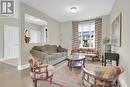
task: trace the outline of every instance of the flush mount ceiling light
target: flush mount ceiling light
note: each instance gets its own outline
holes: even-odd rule
[[[78,10],[78,8],[76,7],[71,7],[70,9],[71,13],[76,13]]]
[[[33,17],[34,18],[30,18],[30,20],[35,21],[41,21],[37,18]]]

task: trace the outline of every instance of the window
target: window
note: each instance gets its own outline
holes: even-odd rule
[[[83,22],[79,23],[78,27],[79,31],[78,29],[79,38],[78,36],[79,40],[79,47],[82,48],[95,48],[95,21],[86,21],[88,22]]]
[[[41,32],[36,30],[32,30],[31,28],[31,43],[40,43],[41,41]]]

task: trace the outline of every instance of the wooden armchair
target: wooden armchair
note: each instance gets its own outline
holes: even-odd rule
[[[50,79],[50,85],[52,82],[52,78],[55,71],[55,69],[52,65],[46,64],[42,64],[42,62],[38,62],[37,60],[32,57],[30,57],[29,60],[31,70],[30,71],[30,76],[33,81],[34,85],[33,83],[34,87],[37,87],[37,81],[40,80],[45,80]]]
[[[91,70],[87,70],[84,66],[83,69],[83,77],[82,78],[84,87],[85,85],[85,80],[89,85],[89,87],[116,87],[118,78],[120,74],[124,71],[121,67],[110,67],[112,68],[108,67],[96,67]]]

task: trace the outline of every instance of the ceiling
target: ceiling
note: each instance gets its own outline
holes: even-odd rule
[[[42,26],[46,26],[47,24],[47,22],[36,17],[26,14],[25,15],[25,21],[31,23]]]
[[[23,0],[25,3],[42,12],[53,18],[58,21],[61,22],[76,20],[85,20],[94,18],[99,17],[101,16],[110,14],[113,4],[115,0]],[[70,8],[74,6],[77,7],[79,9],[78,12],[74,13],[72,13],[69,11],[69,7]]]

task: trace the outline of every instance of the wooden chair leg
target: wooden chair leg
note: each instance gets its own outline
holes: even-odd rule
[[[33,86],[36,87],[37,87],[37,80],[35,80],[37,79],[33,80]]]
[[[53,75],[50,79],[50,84],[52,84]]]
[[[85,87],[84,80],[82,77],[82,83],[83,87]]]

